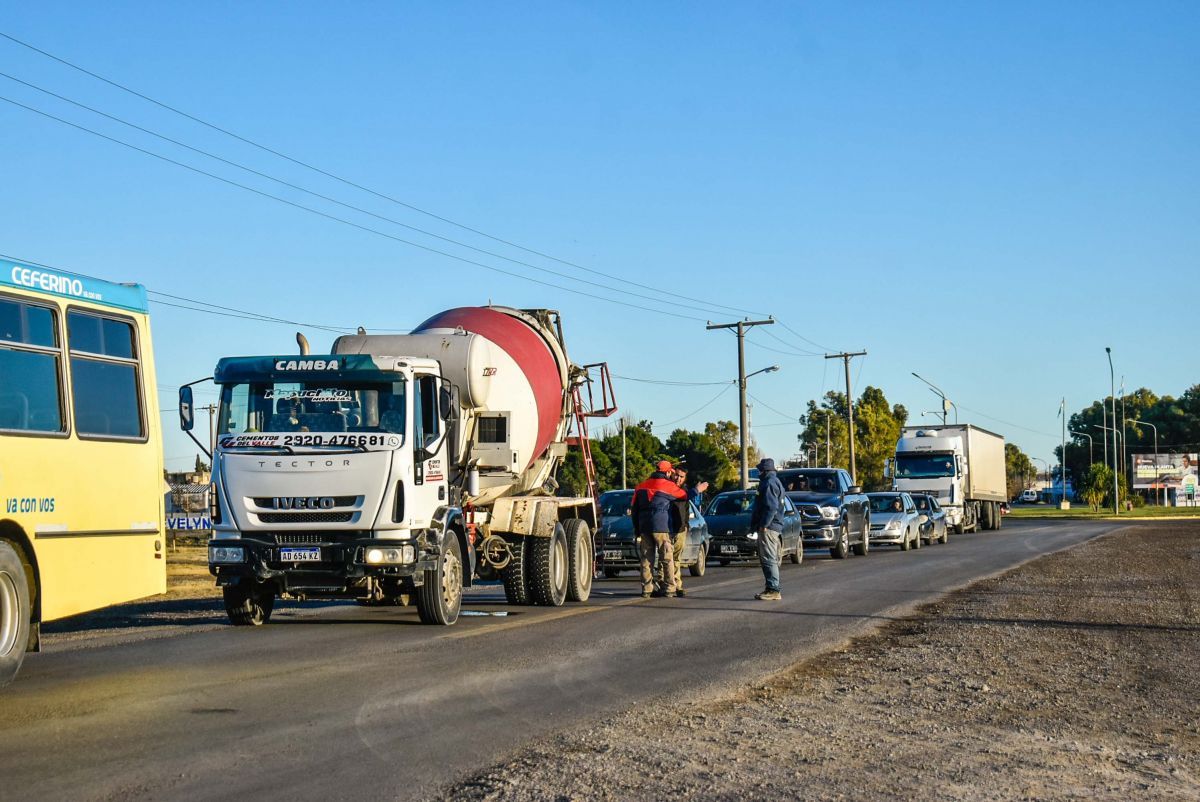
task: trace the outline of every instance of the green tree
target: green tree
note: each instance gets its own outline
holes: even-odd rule
[[[1030,486],[1030,478],[1036,474],[1036,470],[1030,458],[1014,443],[1006,442],[1005,449],[1007,492],[1009,499],[1016,499],[1022,491]]]
[[[894,455],[901,428],[907,423],[908,412],[902,405],[889,405],[885,395],[879,388],[867,386],[855,404],[855,440],[857,480],[866,490],[882,490],[890,487],[890,481],[884,477],[884,467],[886,460]],[[828,428],[832,467],[849,468],[849,443],[845,394],[831,391],[819,403],[809,400],[806,414],[800,419],[804,428],[800,438],[802,449],[815,449],[819,464],[825,464],[826,434]]]
[[[705,425],[704,434],[726,455],[729,465],[715,480],[716,489],[723,490],[737,488],[740,484],[740,446],[739,425],[733,421],[722,420],[715,422],[710,422]],[[750,441],[747,448],[748,458],[748,468],[752,468],[758,463],[760,456],[756,444]]]
[[[731,474],[731,465],[727,453],[715,439],[706,432],[695,432],[678,429],[673,432],[665,444],[666,450],[673,459],[685,461],[688,467],[688,478],[690,483],[708,482],[714,488],[718,488],[723,477],[727,479]]]

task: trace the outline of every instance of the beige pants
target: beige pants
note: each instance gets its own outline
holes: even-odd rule
[[[673,558],[675,578],[675,585],[676,589],[683,589],[682,574],[682,556],[687,541],[688,531],[685,530],[675,535],[673,541]]]
[[[661,580],[658,584],[660,589],[670,593],[674,593],[676,572],[672,539],[668,533],[655,533],[651,535],[639,535],[639,549],[643,592],[650,592],[655,589],[655,562],[661,567]]]

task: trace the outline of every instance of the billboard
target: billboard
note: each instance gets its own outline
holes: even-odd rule
[[[1153,489],[1164,488],[1177,491],[1182,495],[1196,492],[1199,459],[1197,454],[1158,454],[1156,464],[1155,455],[1139,453],[1131,455],[1134,489]]]

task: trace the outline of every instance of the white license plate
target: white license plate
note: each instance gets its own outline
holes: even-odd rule
[[[283,562],[293,562],[320,561],[321,557],[321,551],[320,547],[284,547],[279,549],[279,559]]]
[[[735,545],[721,545],[721,554],[736,554],[738,551],[738,547]]]
[[[619,550],[604,550],[604,560],[618,560],[622,558],[622,552]]]

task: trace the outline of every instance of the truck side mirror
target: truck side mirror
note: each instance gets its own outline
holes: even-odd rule
[[[853,495],[861,494],[863,491],[862,487],[858,485],[853,485],[848,488],[847,493]]]
[[[450,389],[443,385],[440,389],[438,398],[439,402],[439,412],[443,421],[450,419],[452,412],[452,399]]]
[[[184,386],[179,388],[179,401],[178,408],[181,431],[190,432],[194,427],[194,417],[193,392],[191,386]]]

